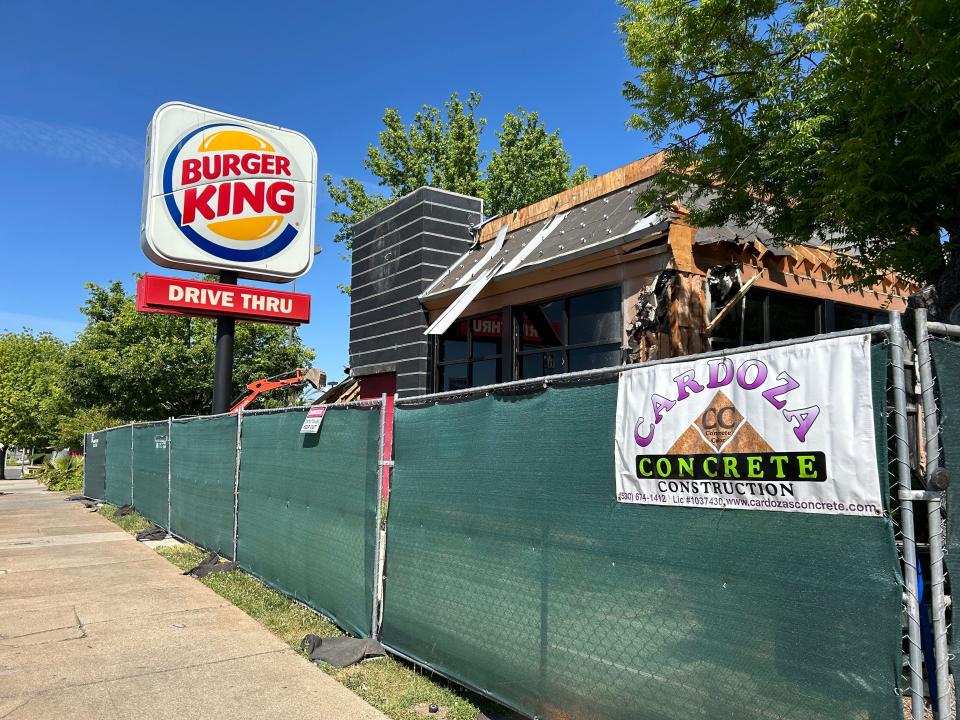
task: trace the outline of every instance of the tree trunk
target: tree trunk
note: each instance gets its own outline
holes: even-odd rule
[[[7,445],[2,445],[0,448],[0,480],[6,479],[5,474],[6,463],[7,449]]]
[[[955,250],[949,254],[946,264],[936,279],[934,285],[936,292],[936,297],[932,307],[928,305],[929,312],[933,315],[932,319],[946,323],[960,323],[960,252]]]

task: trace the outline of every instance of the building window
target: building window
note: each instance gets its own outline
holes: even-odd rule
[[[887,323],[889,320],[887,314],[869,309],[837,303],[833,303],[833,330],[847,330]]]
[[[623,331],[620,287],[615,287],[516,308],[513,312],[518,376],[522,379],[618,365],[621,361],[621,340]]]
[[[502,312],[459,320],[439,339],[437,344],[436,387],[438,391],[456,390],[502,382],[503,346],[503,329]]]
[[[721,321],[711,335],[711,345],[713,349],[733,348],[773,341],[793,339],[831,332],[858,328],[887,322],[884,314],[872,310],[830,301],[817,300],[790,294],[751,290]]]

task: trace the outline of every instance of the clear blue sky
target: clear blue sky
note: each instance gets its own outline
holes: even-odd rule
[[[619,9],[613,0],[447,2],[172,2],[168,3],[32,1],[4,2],[0,54],[0,254],[3,270],[0,298],[0,328],[48,330],[68,340],[83,326],[84,283],[123,279],[131,290],[133,272],[170,272],[153,266],[138,248],[144,130],[156,105],[177,99],[296,129],[310,137],[317,148],[320,173],[369,179],[361,165],[367,145],[376,140],[384,107],[396,106],[407,119],[423,103],[440,105],[452,90],[482,93],[481,114],[489,120],[485,142],[488,150],[503,114],[519,105],[540,112],[550,129],[558,128],[575,163],[586,163],[594,174],[612,170],[652,150],[641,134],[624,129],[631,109],[621,95],[622,83],[633,76],[615,29]],[[319,193],[317,240],[324,250],[296,289],[313,294],[313,323],[300,329],[304,340],[317,351],[316,365],[338,379],[347,358],[349,302],[335,287],[349,281],[349,266],[332,240],[334,226],[323,220],[331,206],[324,193]]]

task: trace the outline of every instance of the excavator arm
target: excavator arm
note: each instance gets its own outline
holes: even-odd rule
[[[326,375],[324,371],[313,368],[307,369],[299,368],[290,372],[252,382],[247,385],[247,392],[234,403],[230,410],[230,414],[236,414],[250,405],[262,394],[280,388],[308,384],[319,390],[326,382]]]

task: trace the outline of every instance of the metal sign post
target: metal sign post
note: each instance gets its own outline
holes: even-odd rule
[[[235,332],[235,318],[221,315],[217,319],[215,368],[213,398],[211,411],[214,415],[228,412],[230,408]],[[237,272],[223,271],[220,275],[220,283],[237,285]]]

